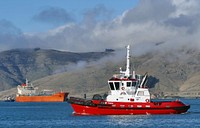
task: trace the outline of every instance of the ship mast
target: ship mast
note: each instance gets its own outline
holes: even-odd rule
[[[127,49],[127,56],[126,59],[127,57],[126,67],[125,76],[130,77],[130,46],[128,44]]]
[[[131,74],[130,73],[130,45],[129,45],[125,48],[127,48],[126,61],[126,71],[122,71],[121,67],[120,69],[120,73],[124,74],[124,76],[128,78],[128,76],[129,78]]]
[[[29,83],[27,77],[26,80],[26,85],[27,87]]]

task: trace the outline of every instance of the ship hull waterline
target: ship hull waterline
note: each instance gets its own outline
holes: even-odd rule
[[[67,100],[68,93],[60,92],[62,93],[57,93],[52,95],[44,96],[46,95],[42,96],[16,96],[16,100],[14,101],[19,102],[63,102]]]
[[[171,108],[169,105],[159,106],[153,105],[156,103],[146,103],[138,105],[137,104],[136,107],[118,107],[100,106],[90,106],[78,104],[74,104],[72,103],[71,105],[74,111],[73,114],[76,115],[142,115],[167,114],[177,114],[186,113],[187,111],[190,107],[189,105],[175,105],[176,103],[171,102]],[[164,101],[163,103],[165,104]]]

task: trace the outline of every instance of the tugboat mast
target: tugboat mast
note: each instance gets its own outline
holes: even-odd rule
[[[126,65],[126,69],[125,76],[130,77],[130,45],[128,45],[127,48],[127,58],[126,56],[127,60]]]
[[[129,45],[125,48],[127,48],[126,61],[126,71],[122,71],[121,67],[120,69],[120,73],[124,75],[124,77],[128,77],[127,78],[131,76],[130,71],[130,45]]]

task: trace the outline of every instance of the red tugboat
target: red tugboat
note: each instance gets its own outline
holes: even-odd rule
[[[152,101],[150,97],[150,94],[148,88],[144,88],[148,77],[146,73],[142,78],[141,75],[136,75],[134,70],[131,74],[130,67],[130,56],[129,54],[130,48],[129,44],[127,47],[127,58],[126,71],[122,71],[122,69],[120,69],[120,74],[115,75],[110,79],[108,80],[108,84],[110,89],[110,93],[105,97],[103,97],[97,94],[93,96],[94,97],[90,100],[84,99],[82,98],[70,97],[69,102],[74,110],[73,114],[78,115],[125,115],[148,114],[178,114],[187,112],[187,111],[190,107],[190,105],[186,105],[180,101],[179,100],[169,101]]]

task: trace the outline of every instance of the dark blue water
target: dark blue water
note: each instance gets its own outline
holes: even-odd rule
[[[63,128],[120,128],[125,128],[123,127],[130,128],[195,128],[200,127],[200,99],[181,99],[184,103],[192,105],[187,114],[183,114],[167,115],[137,115],[115,116],[73,116],[72,113],[73,111],[71,107],[68,103],[27,103],[5,102],[0,102],[0,128],[58,128],[56,127]]]

